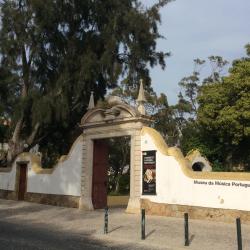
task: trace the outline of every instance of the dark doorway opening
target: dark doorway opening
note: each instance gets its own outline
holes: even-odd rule
[[[18,195],[18,200],[24,200],[25,195],[27,186],[27,164],[19,164],[19,178]]]
[[[120,196],[125,195],[129,195],[130,191],[130,137],[128,136],[124,136],[122,137],[117,137],[109,139],[108,143],[109,145],[109,157],[108,180],[108,195],[116,195]]]
[[[192,166],[193,171],[202,171],[203,167],[204,169],[204,164],[201,162],[195,162]]]
[[[106,139],[98,140],[94,140],[93,159],[93,169],[92,192],[92,201],[94,209],[99,209],[103,208],[107,206],[117,206],[115,207],[127,206],[128,201],[130,192],[130,136],[124,136],[122,137],[117,137]]]

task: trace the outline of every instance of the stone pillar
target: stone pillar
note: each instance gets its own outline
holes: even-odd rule
[[[130,196],[126,212],[131,213],[136,213],[140,212],[141,206],[140,202],[141,190],[141,135],[140,137],[141,131],[141,126],[139,126],[139,128],[135,130],[135,131],[131,137],[131,151],[130,182]]]
[[[79,203],[79,209],[84,210],[93,210],[92,197],[92,183],[93,167],[92,169],[93,161],[93,141],[85,135],[84,134],[83,151],[83,162],[82,166],[81,187],[81,195]]]

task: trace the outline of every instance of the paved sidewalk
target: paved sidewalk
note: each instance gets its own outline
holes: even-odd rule
[[[25,202],[9,201],[0,199],[0,224],[15,225],[15,228],[25,227],[29,227],[31,234],[37,229],[44,230],[49,234],[53,232],[54,235],[58,235],[59,238],[66,235],[84,236],[89,242],[97,242],[110,249],[167,249],[218,250],[237,250],[236,231],[235,224],[218,223],[199,220],[189,220],[191,242],[189,247],[184,247],[184,232],[183,219],[177,218],[170,218],[158,216],[146,216],[146,240],[140,240],[140,215],[126,214],[123,209],[111,209],[109,216],[109,235],[103,235],[103,221],[104,215],[103,211],[82,212],[77,209],[51,206]],[[244,220],[242,222],[243,249],[250,249],[250,225],[244,225]],[[74,248],[74,244],[78,245],[76,239],[70,249],[80,249],[76,247]],[[94,249],[102,249],[100,246]],[[1,228],[0,230],[0,240],[1,238]],[[41,248],[46,250],[51,248]]]

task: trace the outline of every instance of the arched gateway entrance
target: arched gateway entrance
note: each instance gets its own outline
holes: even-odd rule
[[[101,108],[94,108],[93,95],[91,97],[88,111],[81,120],[81,126],[83,129],[84,140],[83,145],[83,163],[80,208],[91,210],[95,208],[101,208],[105,206],[107,197],[106,185],[107,149],[104,139],[115,137],[128,136],[131,138],[130,157],[130,195],[127,208],[127,212],[137,212],[140,208],[141,182],[141,138],[140,136],[142,127],[148,125],[150,121],[149,117],[145,115],[143,104],[145,100],[143,88],[141,84],[138,100],[139,105],[138,108],[132,107],[123,102],[117,97],[110,98],[109,103],[109,107],[105,109]]]

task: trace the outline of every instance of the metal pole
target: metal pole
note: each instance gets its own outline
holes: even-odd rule
[[[141,239],[144,240],[145,240],[145,209],[142,209],[141,212]]]
[[[185,246],[189,246],[189,232],[188,217],[188,213],[184,213],[184,223],[185,237]]]
[[[108,207],[105,208],[104,221],[104,234],[108,234]]]
[[[241,222],[240,218],[237,218],[236,221],[237,232],[237,236],[238,250],[242,250],[242,242],[241,227]]]

